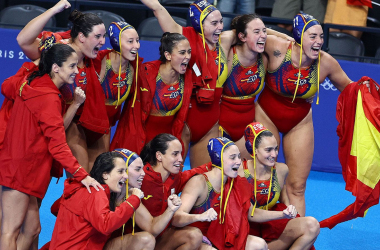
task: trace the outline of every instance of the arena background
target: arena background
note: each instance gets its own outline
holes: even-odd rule
[[[339,93],[327,80],[321,85],[320,94],[320,105],[313,104],[313,115],[315,130],[315,150],[312,168],[307,184],[306,197],[307,210],[306,215],[314,216],[318,221],[322,220],[339,212],[354,201],[354,197],[345,190],[345,183],[340,173],[341,169],[337,154],[337,146],[338,138],[336,134],[337,122],[335,118],[336,103]],[[322,228],[315,245],[316,249],[323,250],[330,250],[343,249],[347,250],[366,249],[380,249],[380,233],[378,229],[378,224],[380,220],[380,205],[371,208],[365,217],[339,224],[332,230]],[[17,44],[16,38],[19,30],[5,29],[0,29],[2,40],[0,44],[0,84],[6,78],[15,74],[23,62],[28,60]],[[39,247],[50,241],[54,226],[55,218],[50,212],[50,207],[55,200],[62,195],[64,177],[58,181],[53,178],[40,209],[41,230],[39,241]],[[372,77],[375,81],[380,82],[380,65],[343,61],[339,61],[343,69],[353,81],[358,81],[363,74]],[[141,41],[140,55],[146,61],[158,59],[158,42]],[[189,169],[189,162],[185,161],[185,169]],[[0,104],[5,98],[0,94]],[[282,153],[280,153],[279,161],[283,161]],[[104,49],[110,46],[107,40]]]
[[[341,167],[338,160],[337,147],[338,138],[336,132],[337,122],[335,118],[336,103],[339,93],[327,78],[324,83],[320,85],[320,104],[313,103],[313,115],[315,134],[315,146],[312,170],[339,173],[341,172]],[[0,28],[0,32],[2,39],[0,46],[0,82],[16,73],[22,63],[29,60],[21,50],[17,43],[16,38],[19,30],[5,29]],[[368,76],[380,83],[380,65],[347,61],[339,61],[342,68],[353,81],[357,81],[363,76]],[[141,47],[139,51],[139,55],[144,58],[144,62],[155,60],[159,58],[159,51],[158,53],[159,42],[145,41],[141,41]],[[106,44],[102,49],[110,48],[109,42],[107,37]],[[279,155],[279,161],[283,161],[282,151]],[[2,103],[4,96],[0,95],[0,103]],[[111,131],[114,132],[115,128]]]

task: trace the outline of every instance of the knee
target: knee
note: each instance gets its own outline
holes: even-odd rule
[[[288,191],[290,191],[291,194],[298,196],[303,196],[305,194],[306,186],[306,181],[296,181],[294,182],[286,183]]]
[[[201,231],[198,228],[194,227],[189,227],[187,228],[186,229],[185,237],[187,240],[187,244],[189,244],[191,250],[192,249],[198,249],[200,246],[202,242],[203,235]]]
[[[22,234],[26,237],[35,239],[33,238],[35,238],[40,234],[41,230],[41,224],[38,222],[31,226],[30,226],[27,228],[24,227],[21,231],[21,235]]]
[[[146,232],[142,232],[138,234],[140,235],[139,236],[138,241],[141,247],[141,249],[154,249],[156,241],[154,236],[150,233]]]
[[[257,237],[249,237],[248,241],[247,239],[246,249],[253,250],[268,250],[268,246],[264,239]]]
[[[306,228],[308,234],[314,238],[315,238],[319,235],[320,229],[320,225],[318,221],[313,217],[305,217],[305,225],[307,229]]]

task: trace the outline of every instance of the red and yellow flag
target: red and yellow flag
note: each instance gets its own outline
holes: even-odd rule
[[[364,77],[357,83],[353,83],[346,87],[348,90],[344,90],[338,100],[337,117],[339,124],[337,131],[340,137],[339,142],[339,158],[342,165],[342,171],[346,184],[346,190],[350,191],[356,198],[355,202],[338,214],[331,217],[320,222],[320,226],[332,228],[339,223],[358,217],[364,217],[368,208],[379,203],[380,188],[379,184],[380,176],[380,96],[379,85],[371,79]],[[366,80],[370,80],[370,91],[365,84],[358,84]],[[355,99],[351,96],[356,93]],[[354,127],[350,131],[346,129]]]

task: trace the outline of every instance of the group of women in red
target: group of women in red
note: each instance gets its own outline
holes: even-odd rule
[[[144,63],[138,52],[140,48],[139,37],[134,27],[125,22],[113,22],[107,30],[100,18],[93,14],[73,11],[68,19],[74,24],[69,32],[45,33],[42,29],[51,17],[72,5],[66,0],[61,0],[53,7],[30,22],[18,35],[17,41],[32,63],[25,63],[17,73],[2,84],[2,93],[7,97],[1,109],[0,157],[2,164],[0,179],[2,211],[0,249],[29,249],[40,232],[38,207],[46,192],[51,177],[62,176],[62,166],[68,174],[63,195],[54,207],[57,218],[51,242],[45,245],[46,249],[311,249],[319,233],[319,223],[312,217],[305,217],[305,191],[312,160],[314,143],[311,101],[326,76],[340,92],[351,82],[336,60],[322,50],[323,32],[318,20],[307,14],[298,14],[294,19],[293,39],[268,29],[258,15],[249,14],[236,17],[232,22],[230,31],[223,31],[223,19],[219,10],[205,0],[199,0],[190,5],[188,14],[193,27],[183,27],[177,24],[158,0],[141,0],[156,16],[163,31],[158,60]],[[276,162],[280,140],[279,133],[283,134],[283,148],[286,164]],[[183,159],[189,150],[191,170],[182,171]],[[112,50],[101,50],[107,33],[112,46]],[[119,121],[112,142],[109,129]]]

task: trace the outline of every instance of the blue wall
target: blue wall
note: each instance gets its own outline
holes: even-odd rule
[[[337,123],[335,116],[336,101],[338,97],[339,93],[332,85],[328,79],[321,85],[320,92],[320,105],[313,104],[313,113],[315,136],[315,148],[312,169],[315,170],[331,172],[341,172],[341,168],[338,160],[337,149],[338,138],[336,132]],[[19,31],[17,30],[0,29],[0,33],[2,37],[2,41],[0,44],[0,82],[16,73],[23,62],[28,60],[17,44],[16,38]],[[369,64],[346,61],[339,61],[343,69],[352,80],[356,81],[365,75],[374,79],[375,81],[380,82],[380,65]],[[159,42],[141,41],[140,57],[143,57],[145,62],[158,59],[160,54],[158,52]],[[4,97],[0,94],[0,103],[2,103]],[[283,161],[282,153],[280,153],[279,161]],[[108,40],[104,48],[110,46]]]

